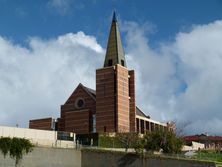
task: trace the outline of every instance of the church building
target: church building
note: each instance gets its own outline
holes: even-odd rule
[[[172,124],[166,123],[161,123],[152,119],[139,109],[136,105],[135,78],[135,70],[128,70],[122,43],[118,23],[114,12],[111,26],[104,63],[103,67],[96,70],[96,91],[85,86],[80,83],[67,100],[61,107],[61,111],[60,118],[55,119],[49,118],[30,120],[29,123],[29,128],[37,129],[52,130],[71,132],[78,134],[98,133],[109,132],[111,133],[116,132],[133,132],[144,133],[147,131],[153,131],[156,129],[170,129]]]

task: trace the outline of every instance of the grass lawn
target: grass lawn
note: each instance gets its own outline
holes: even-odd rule
[[[218,153],[214,151],[201,151],[197,152],[197,155],[193,156],[196,158],[202,160],[208,160],[218,162],[222,164],[222,153]]]

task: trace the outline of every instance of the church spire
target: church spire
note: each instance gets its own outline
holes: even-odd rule
[[[109,36],[108,43],[107,47],[105,60],[104,65],[104,67],[112,66],[118,64],[122,65],[122,66],[126,67],[126,64],[125,57],[122,45],[120,34],[118,26],[118,22],[117,21],[115,12],[114,12]]]
[[[115,10],[113,13],[113,18],[112,22],[117,22]]]

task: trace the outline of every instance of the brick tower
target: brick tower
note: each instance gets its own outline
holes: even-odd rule
[[[134,70],[128,70],[126,64],[125,57],[123,49],[117,20],[114,12],[110,31],[107,48],[106,55],[104,63],[104,67],[96,70],[96,126],[97,132],[135,132],[136,128],[135,129],[136,116],[135,93],[135,77]]]

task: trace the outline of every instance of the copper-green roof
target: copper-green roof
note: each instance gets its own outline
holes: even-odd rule
[[[121,38],[118,26],[118,22],[117,21],[115,12],[114,11],[113,18],[110,31],[108,42],[106,53],[105,61],[104,63],[104,67],[112,66],[118,64],[122,65],[122,66],[126,67],[126,64],[124,51],[122,45]]]

